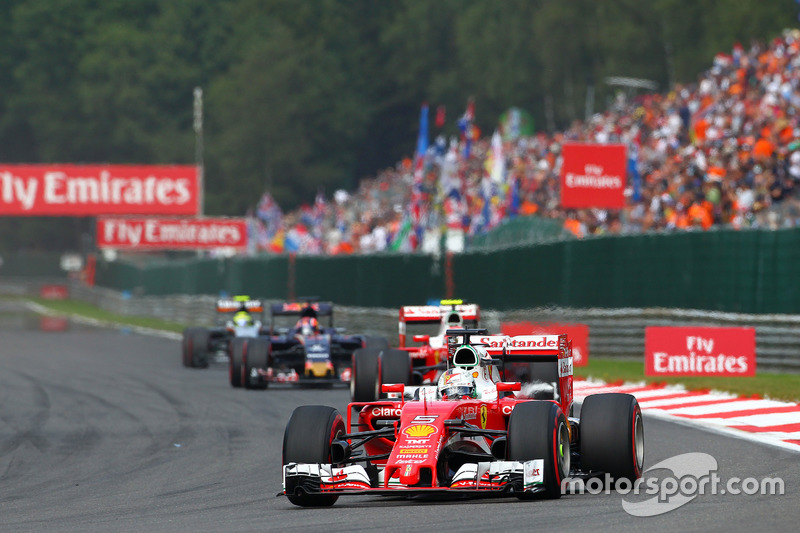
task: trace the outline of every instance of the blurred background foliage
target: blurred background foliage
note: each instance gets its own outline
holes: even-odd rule
[[[269,189],[285,211],[310,202],[319,190],[329,197],[337,188],[349,189],[414,152],[421,102],[446,108],[446,123],[432,134],[458,135],[457,122],[470,97],[475,101],[475,122],[485,136],[491,134],[503,112],[514,105],[530,113],[536,130],[556,131],[592,111],[604,111],[618,89],[604,83],[608,75],[652,79],[664,93],[676,83],[693,83],[718,52],[729,52],[734,44],[768,40],[798,23],[796,0],[503,0],[226,0],[3,0],[0,4],[0,163],[79,163],[194,164],[193,88],[204,88],[204,160],[206,172],[205,214],[241,216]],[[21,249],[72,250],[85,247],[91,219],[0,218],[0,250]],[[587,94],[594,94],[592,109],[587,109]]]

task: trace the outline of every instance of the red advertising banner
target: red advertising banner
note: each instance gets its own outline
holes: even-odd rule
[[[727,327],[645,327],[645,376],[754,376],[756,372],[755,328]]]
[[[589,352],[589,346],[588,341],[589,333],[589,329],[588,325],[575,323],[556,323],[542,322],[538,323],[522,322],[507,322],[501,324],[501,332],[506,335],[510,336],[525,335],[538,335],[547,334],[551,335],[566,334],[572,342],[573,366],[585,366],[588,364]]]
[[[566,208],[621,208],[625,206],[624,193],[627,173],[626,146],[614,144],[564,144],[562,148],[563,160],[561,174],[561,207]]]
[[[67,285],[55,284],[48,284],[40,287],[39,295],[42,299],[51,300],[65,300],[69,298],[69,290]]]
[[[161,249],[205,249],[226,247],[243,248],[247,246],[247,223],[245,218],[205,218],[199,219],[151,218],[98,218],[96,245],[100,248],[148,250]]]
[[[10,165],[0,164],[0,215],[23,216],[86,216],[109,215],[196,215],[198,211],[199,193],[197,166],[74,165],[65,164],[53,165]]]

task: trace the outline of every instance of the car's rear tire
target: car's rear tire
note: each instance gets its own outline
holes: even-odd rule
[[[181,353],[182,365],[185,367],[191,367],[191,362],[192,356],[191,354],[192,338],[194,331],[198,328],[194,327],[188,327],[183,330],[182,336]]]
[[[561,497],[561,481],[569,475],[571,457],[570,453],[569,430],[566,418],[558,405],[548,401],[532,401],[519,403],[515,406],[509,418],[507,438],[507,452],[509,460],[523,462],[536,459],[544,459],[543,473],[544,493],[546,497],[555,499]],[[521,492],[516,494],[519,499],[530,499],[537,494]]]
[[[345,433],[345,425],[342,415],[335,409],[327,406],[312,405],[297,407],[292,414],[286,426],[283,443],[283,465],[294,463],[331,464],[330,452],[331,444],[337,435]],[[333,505],[338,500],[338,495],[324,494],[308,494],[300,492],[286,495],[293,504],[304,507],[320,507]]]
[[[244,354],[242,379],[243,385],[246,389],[252,389],[263,390],[267,388],[268,382],[261,376],[254,382],[251,375],[253,369],[266,369],[267,367],[269,348],[269,341],[265,339],[254,338],[249,340],[247,344],[247,348]]]
[[[231,338],[229,345],[229,358],[230,362],[229,367],[229,380],[232,387],[237,388],[242,387],[242,368],[244,356],[247,344],[247,339],[241,338]]]
[[[210,332],[204,328],[197,328],[192,332],[191,341],[191,347],[190,351],[191,357],[190,361],[193,368],[208,368],[209,364],[209,344]]]
[[[411,382],[411,362],[409,353],[403,350],[393,349],[387,349],[381,351],[379,367],[380,368],[379,391],[379,396],[385,397],[385,394],[380,393],[380,385],[385,384],[401,384],[409,385]]]
[[[351,395],[351,401],[356,402],[363,402],[376,401],[380,393],[380,349],[370,348],[361,348],[354,351],[352,359],[350,387]]]
[[[636,398],[630,394],[614,393],[588,395],[583,402],[580,413],[580,448],[582,470],[589,472],[603,472],[608,474],[614,479],[626,479],[632,482],[641,477],[644,461],[644,434],[642,413]]]

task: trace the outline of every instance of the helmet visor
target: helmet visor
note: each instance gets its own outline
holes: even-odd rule
[[[474,389],[472,386],[462,385],[454,385],[456,386],[447,387],[442,390],[442,397],[450,399],[456,399],[472,397],[472,394]]]

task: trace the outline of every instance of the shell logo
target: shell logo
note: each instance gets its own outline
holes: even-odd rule
[[[436,432],[436,428],[434,426],[422,424],[423,425],[415,425],[408,427],[403,431],[407,436],[412,437],[427,437]]]

